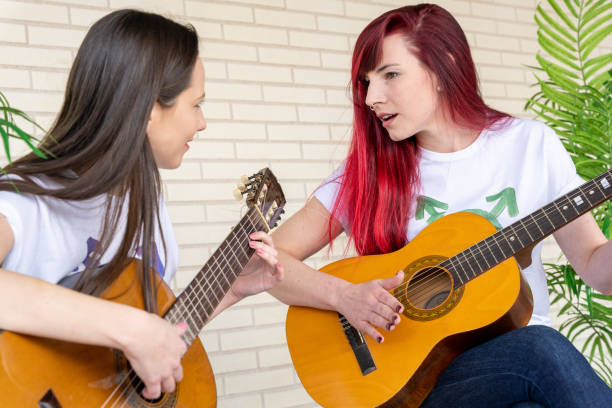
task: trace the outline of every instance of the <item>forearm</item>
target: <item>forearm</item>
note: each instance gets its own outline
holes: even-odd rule
[[[583,271],[579,271],[582,278],[588,285],[600,292],[607,295],[612,295],[612,241],[609,241],[595,249],[589,258],[587,263]]]
[[[134,322],[138,314],[147,313],[138,309],[83,294],[27,276],[5,270],[0,268],[0,328],[20,333],[73,342],[111,347],[122,349],[128,336],[129,325],[125,322]]]
[[[337,310],[338,298],[339,291],[349,285],[349,282],[336,277],[316,270],[310,267],[281,249],[279,249],[279,259],[283,266],[285,271],[284,279],[275,287],[267,291],[285,304],[297,306],[306,306],[320,309],[333,310]]]

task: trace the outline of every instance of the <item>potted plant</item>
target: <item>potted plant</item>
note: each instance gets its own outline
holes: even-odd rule
[[[535,19],[538,26],[538,42],[545,54],[538,53],[536,71],[538,92],[529,99],[526,106],[555,130],[574,161],[579,175],[588,181],[612,167],[612,68],[612,52],[594,56],[594,52],[604,39],[612,34],[612,2],[604,0],[545,0],[546,10],[541,4],[536,8]],[[559,330],[579,348],[602,378],[612,387],[612,297],[598,293],[583,282],[567,262],[547,265],[548,283],[552,304],[560,305],[559,316],[562,321]],[[593,214],[605,236],[609,239],[611,230],[612,204],[608,201],[593,210]]]

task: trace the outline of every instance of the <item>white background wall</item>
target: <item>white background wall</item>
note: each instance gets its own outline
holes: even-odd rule
[[[0,87],[12,105],[31,114],[38,121],[48,128],[61,105],[67,74],[78,47],[91,23],[114,9],[132,7],[155,11],[194,25],[201,36],[201,53],[207,74],[205,113],[209,128],[198,135],[179,170],[163,172],[166,195],[181,250],[181,264],[173,287],[178,292],[187,284],[241,216],[244,207],[231,199],[231,192],[240,176],[270,165],[282,185],[288,200],[286,218],[299,209],[314,188],[339,164],[346,152],[352,111],[347,96],[351,49],[359,32],[372,19],[388,9],[417,2],[398,0],[86,0],[0,0]],[[209,324],[201,336],[216,374],[220,407],[316,407],[301,386],[291,364],[284,333],[285,306],[264,293],[237,304]],[[472,47],[486,101],[493,107],[524,118],[532,116],[522,111],[526,99],[533,94],[534,72],[526,65],[534,65],[538,47],[533,17],[537,0],[433,0],[453,13],[462,25]],[[315,267],[330,262],[324,251],[307,261]],[[546,242],[545,257],[556,257],[557,251],[552,242]],[[21,145],[13,145],[14,154],[25,150]]]

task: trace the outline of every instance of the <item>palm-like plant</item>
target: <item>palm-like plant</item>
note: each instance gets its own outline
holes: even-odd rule
[[[538,42],[547,56],[537,55],[538,64],[536,78],[539,91],[528,100],[526,107],[534,112],[558,133],[575,164],[579,175],[586,179],[590,179],[609,169],[612,163],[612,52],[593,57],[594,52],[604,39],[612,34],[612,1],[604,0],[547,0],[548,12],[540,5],[536,9],[535,19],[538,26]],[[583,282],[570,265],[566,264],[548,264],[548,283],[553,303],[561,304],[559,315],[565,318],[559,329],[573,342],[584,341],[581,350],[608,385],[612,385],[612,310],[609,306],[612,298],[595,292]],[[593,214],[606,237],[610,238],[612,205],[608,202],[594,209]]]

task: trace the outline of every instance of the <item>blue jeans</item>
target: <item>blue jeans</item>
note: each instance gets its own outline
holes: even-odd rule
[[[562,334],[551,328],[544,326],[527,326],[507,333],[471,349],[458,356],[445,370],[431,393],[423,403],[420,408],[555,408],[612,407],[612,389],[598,377],[587,361]]]

